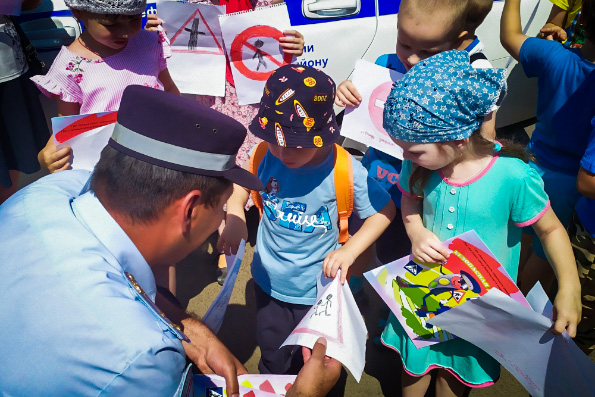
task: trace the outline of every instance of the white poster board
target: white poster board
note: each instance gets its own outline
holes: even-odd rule
[[[347,106],[342,124],[341,135],[372,147],[399,159],[403,159],[402,149],[394,143],[383,127],[383,115],[384,105],[394,82],[400,80],[403,74],[393,70],[379,66],[361,59],[356,61],[355,67],[352,77],[352,81],[362,98],[360,105],[355,107]]]
[[[163,25],[170,43],[172,55],[167,61],[169,71],[180,92],[184,93],[217,96],[225,96],[225,75],[226,63],[221,30],[218,17],[225,13],[225,6],[216,6],[205,4],[183,3],[172,1],[160,1],[158,5],[158,16],[163,21]]]
[[[326,355],[339,361],[347,367],[358,383],[364,370],[367,329],[347,282],[342,285],[340,281],[340,270],[333,280],[323,278],[319,281],[317,301],[284,342],[281,346],[290,345],[301,345],[312,349],[319,337],[324,337],[327,342]]]
[[[453,333],[479,347],[503,365],[526,389],[533,397],[546,396],[595,396],[595,364],[576,345],[565,331],[560,335],[555,335],[550,331],[552,320],[526,307],[495,288],[479,298],[436,316],[433,320],[434,324]],[[538,304],[538,311],[543,310],[546,305]],[[545,293],[540,294],[545,297]]]
[[[76,169],[93,170],[95,165],[99,160],[102,149],[106,146],[113,131],[117,117],[117,111],[92,114],[87,114],[59,117],[52,118],[52,123],[53,137],[57,150],[70,145],[72,151],[71,168]]]
[[[283,53],[279,43],[279,38],[283,36],[283,31],[291,28],[286,4],[282,3],[273,6],[261,8],[252,11],[223,15],[219,17],[226,50],[229,55],[230,63],[238,98],[238,103],[242,105],[258,103],[261,99],[265,83],[274,70],[281,66],[292,62],[293,57]]]

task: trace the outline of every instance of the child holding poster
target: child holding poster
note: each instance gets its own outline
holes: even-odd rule
[[[563,227],[551,209],[540,176],[520,158],[524,152],[522,148],[486,140],[479,131],[485,116],[505,90],[505,70],[473,69],[465,51],[446,51],[417,63],[394,87],[386,102],[384,113],[384,126],[395,142],[403,148],[405,159],[399,181],[402,192],[402,218],[411,241],[413,256],[420,262],[443,263],[450,252],[442,245],[442,241],[473,229],[485,243],[511,277],[516,280],[520,249],[521,227],[532,225],[541,240],[558,277],[559,289],[555,302],[554,332],[559,333],[565,329],[574,337],[580,317],[580,286],[569,239]],[[499,377],[500,365],[483,351],[460,338],[417,349],[392,314],[382,336],[383,343],[399,352],[405,368],[402,379],[403,396],[423,396],[429,386],[431,370],[437,369],[436,395],[460,395],[466,386],[481,387],[493,384]]]
[[[100,0],[65,0],[65,4],[70,8],[74,16],[84,25],[85,29],[81,36],[69,46],[62,48],[46,75],[38,75],[30,78],[45,95],[56,100],[58,105],[58,114],[62,116],[113,111],[118,109],[124,89],[130,85],[142,85],[180,94],[169,74],[163,50],[163,37],[153,32],[141,31],[142,15],[146,7],[146,0],[122,0],[115,2]],[[52,136],[38,155],[39,163],[51,172],[61,171],[70,168],[71,148],[67,147],[57,150]]]

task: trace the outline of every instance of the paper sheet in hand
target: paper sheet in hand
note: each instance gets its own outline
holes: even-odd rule
[[[108,112],[59,117],[52,118],[52,128],[54,141],[58,150],[66,146],[71,146],[72,151],[71,168],[76,169],[92,170],[99,159],[101,151],[107,144],[112,134],[117,117],[117,112]]]
[[[158,16],[163,21],[163,25],[170,43],[172,55],[168,60],[168,70],[181,93],[224,96],[225,92],[225,75],[226,63],[220,26],[218,16],[225,13],[225,6],[216,6],[204,4],[182,3],[171,1],[160,1],[158,5]]]
[[[0,3],[0,15],[11,15],[16,16],[20,15],[22,3],[22,0],[2,0]]]
[[[352,77],[352,81],[362,98],[361,104],[355,107],[347,106],[345,112],[341,131],[341,135],[357,141],[366,145],[371,146],[396,158],[402,159],[402,149],[394,143],[383,127],[383,115],[384,105],[394,82],[400,80],[404,74],[379,66],[364,60],[357,60]]]
[[[340,271],[332,281],[328,279],[322,280],[319,284],[317,301],[282,345],[301,345],[312,349],[319,337],[324,337],[327,342],[326,355],[339,361],[347,367],[355,379],[359,382],[365,365],[365,353],[367,329],[352,294],[347,282],[341,286],[339,279]]]
[[[238,380],[240,385],[240,397],[265,397],[284,396],[288,390],[295,381],[296,375],[268,375],[247,374],[238,376]],[[194,375],[194,395],[208,397],[222,397],[227,395],[224,378],[217,375]]]
[[[432,321],[437,325],[454,333],[484,350],[502,364],[527,390],[533,396],[580,396],[595,395],[595,365],[574,343],[565,331],[562,335],[552,335],[550,328],[552,324],[551,320],[523,305],[496,289],[492,289],[480,298],[436,316]]]
[[[226,258],[228,273],[220,292],[208,309],[202,320],[203,324],[207,326],[214,334],[217,334],[223,322],[225,314],[235,283],[239,270],[245,251],[245,242],[242,238],[236,255],[226,256]]]
[[[497,288],[509,294],[516,300],[529,307],[524,297],[488,248],[474,231],[470,231],[443,242],[452,252],[447,262],[443,265],[415,262],[412,255],[403,258],[365,273],[364,275],[395,315],[416,347],[420,348],[457,337],[443,330],[433,324],[433,317],[452,308],[479,297],[492,288]]]
[[[253,11],[223,15],[219,17],[226,50],[229,57],[238,98],[238,103],[242,105],[258,103],[262,96],[265,83],[274,70],[281,66],[292,62],[294,57],[283,53],[279,43],[279,38],[283,36],[283,31],[291,28],[286,4],[282,3],[274,6],[259,8]]]

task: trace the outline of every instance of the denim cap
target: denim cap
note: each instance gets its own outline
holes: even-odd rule
[[[467,138],[477,131],[482,123],[485,115],[489,114],[506,91],[506,69],[475,69],[471,66],[468,52],[455,50],[440,53],[419,62],[405,74],[402,80],[395,82],[385,104],[383,118],[383,126],[391,137],[407,142],[424,143],[446,142]]]

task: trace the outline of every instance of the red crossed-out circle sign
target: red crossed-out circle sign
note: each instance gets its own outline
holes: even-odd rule
[[[242,51],[244,46],[254,51],[259,50],[253,45],[247,42],[248,40],[257,37],[269,37],[278,41],[283,36],[282,32],[273,27],[260,25],[248,28],[236,36],[232,43],[230,51],[230,58],[236,68],[241,74],[250,79],[260,81],[266,81],[273,71],[255,71],[248,68],[243,62]],[[292,54],[283,54],[283,63],[280,62],[271,55],[261,50],[263,54],[279,67],[292,62]]]

